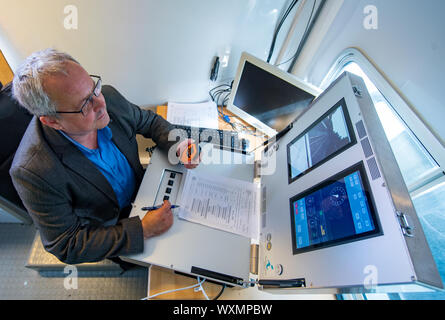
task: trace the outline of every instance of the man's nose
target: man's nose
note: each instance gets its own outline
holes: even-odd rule
[[[100,94],[97,98],[94,94],[93,97],[93,108],[94,112],[97,112],[104,108],[106,104],[105,105],[105,100],[102,94]]]

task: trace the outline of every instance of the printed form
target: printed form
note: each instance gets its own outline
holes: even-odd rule
[[[224,231],[230,232],[250,238],[257,239],[259,230],[259,212],[258,203],[259,189],[257,184],[240,180],[219,176],[214,176],[199,174],[194,171],[188,171],[186,177],[181,198],[179,203],[180,207],[179,214],[180,218]]]
[[[216,103],[212,101],[207,102],[195,104],[189,103],[191,104],[177,103],[169,102],[167,112],[167,121],[173,124],[183,125],[187,126],[207,128],[218,129],[218,115]]]

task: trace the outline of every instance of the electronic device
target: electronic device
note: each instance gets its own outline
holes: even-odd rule
[[[319,89],[274,66],[263,61],[243,51],[238,67],[235,79],[232,86],[232,90],[228,104],[227,109],[254,127],[263,132],[270,137],[272,137],[285,128],[297,118],[321,92]]]
[[[199,143],[211,143],[214,147],[219,148],[233,152],[247,153],[247,150],[250,144],[248,140],[243,138],[239,138],[238,133],[234,131],[206,128],[191,127],[189,126],[173,124],[174,128],[181,130],[175,131],[177,137],[177,141],[185,139],[192,139]]]
[[[194,276],[198,276],[242,289],[255,284],[260,290],[299,292],[321,292],[325,293],[427,291],[443,288],[443,284],[400,171],[371,99],[361,78],[345,72],[297,118],[289,131],[263,151],[259,160],[251,154],[235,153],[212,147],[214,159],[229,155],[230,163],[203,162],[195,170],[200,173],[224,176],[257,183],[259,191],[256,204],[259,230],[258,239],[253,239],[180,219],[176,215],[172,228],[162,235],[145,241],[143,252],[122,259],[143,265],[152,264]],[[130,215],[142,217],[141,206],[160,204],[166,195],[175,204],[182,194],[188,171],[183,166],[169,162],[167,154],[157,149],[151,159]]]

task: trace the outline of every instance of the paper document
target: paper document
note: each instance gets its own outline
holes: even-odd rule
[[[168,104],[167,117],[167,121],[173,124],[183,125],[195,127],[218,129],[218,115],[216,103],[212,101],[207,102],[194,104],[175,103],[169,102]]]
[[[247,237],[255,239],[258,237],[259,211],[257,207],[257,198],[259,191],[257,184],[235,179],[228,178],[221,176],[210,176],[207,174],[199,174],[194,171],[188,171],[186,177],[180,202],[179,217],[186,220]]]

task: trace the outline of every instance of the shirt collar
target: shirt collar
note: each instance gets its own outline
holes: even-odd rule
[[[61,134],[79,148],[83,151],[88,153],[91,154],[96,153],[98,149],[91,149],[87,148],[76,141],[70,137],[64,132],[62,130],[58,130]],[[102,129],[98,129],[98,142],[99,144],[102,139],[111,140],[112,138],[112,133],[111,129],[107,126]]]

